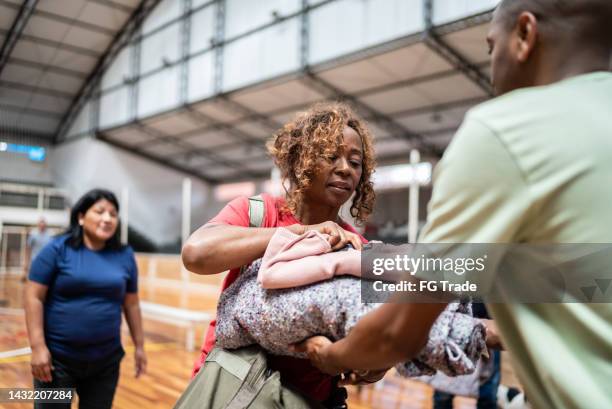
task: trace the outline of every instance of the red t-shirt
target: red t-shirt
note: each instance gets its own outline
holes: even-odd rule
[[[308,360],[282,356],[275,356],[269,355],[269,365],[280,372],[285,380],[298,388],[309,397],[322,401],[327,399],[331,391],[332,383],[332,377],[322,373],[310,364]],[[240,197],[233,200],[224,207],[217,216],[210,220],[207,224],[222,224],[249,227],[249,202],[247,197]],[[265,211],[262,226],[270,228],[287,226],[300,223],[292,214],[281,210],[285,199],[271,196],[267,194],[262,194],[265,206]],[[201,356],[195,363],[192,376],[197,374],[207,355],[213,348],[215,343],[215,334],[216,320],[212,320],[208,328],[201,350]],[[222,291],[233,283],[240,272],[240,268],[236,268],[229,271],[222,285]],[[357,233],[352,226],[343,223],[342,227],[348,231]],[[363,242],[368,242],[360,235]]]

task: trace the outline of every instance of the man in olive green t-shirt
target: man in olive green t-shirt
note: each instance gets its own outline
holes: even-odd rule
[[[612,75],[609,71],[612,52],[612,0],[504,0],[496,10],[487,40],[491,49],[493,86],[500,97],[472,109],[436,169],[427,224],[419,241],[429,243],[612,243]],[[512,354],[517,371],[533,407],[539,409],[612,408],[612,304],[543,304],[498,303],[489,305],[505,346]],[[300,346],[320,369],[329,373],[385,368],[417,354],[426,339],[430,326],[445,306],[441,304],[387,304],[360,320],[347,338],[334,343],[322,337],[311,338]]]

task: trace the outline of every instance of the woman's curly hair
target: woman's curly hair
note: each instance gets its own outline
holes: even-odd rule
[[[319,103],[312,106],[306,111],[298,113],[296,117],[277,131],[267,145],[268,151],[273,158],[276,165],[280,170],[282,179],[290,181],[290,186],[287,192],[287,209],[296,214],[315,173],[317,164],[320,159],[330,157],[337,153],[343,143],[343,131],[346,126],[350,127],[360,136],[363,150],[362,167],[362,175],[355,192],[350,210],[351,215],[361,224],[365,222],[373,210],[375,195],[371,178],[376,165],[375,161],[372,137],[365,123],[346,103],[334,103]]]

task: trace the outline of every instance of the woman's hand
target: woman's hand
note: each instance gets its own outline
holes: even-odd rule
[[[332,246],[332,250],[337,250],[342,248],[349,243],[357,250],[362,250],[362,242],[360,236],[354,233],[346,230],[336,223],[331,221],[327,221],[322,223],[313,225],[303,225],[305,226],[296,225],[291,230],[298,234],[302,234],[308,231],[313,230],[323,234],[329,235],[328,243]],[[297,230],[297,226],[301,227],[301,229]]]
[[[31,363],[31,371],[34,378],[39,380],[43,382],[52,382],[52,371],[54,368],[52,365],[52,358],[49,350],[46,345],[41,346],[32,348]]]
[[[324,336],[315,336],[292,346],[294,351],[297,352],[306,353],[312,364],[322,372],[331,375],[337,375],[343,372],[343,369],[330,364],[330,360],[326,356],[326,350],[333,342]]]
[[[147,360],[143,345],[135,348],[134,354],[135,368],[135,377],[138,378],[142,375],[146,373],[147,364]]]

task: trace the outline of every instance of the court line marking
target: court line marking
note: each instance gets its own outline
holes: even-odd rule
[[[28,362],[30,359],[31,351],[30,347],[26,347],[12,350],[0,352],[0,364],[23,362]],[[174,342],[168,342],[166,343],[145,343],[145,351],[152,352],[182,349],[182,344]],[[134,352],[134,345],[128,345],[123,347],[126,352]]]
[[[20,316],[25,314],[25,309],[13,308],[0,307],[0,314],[11,315]]]

